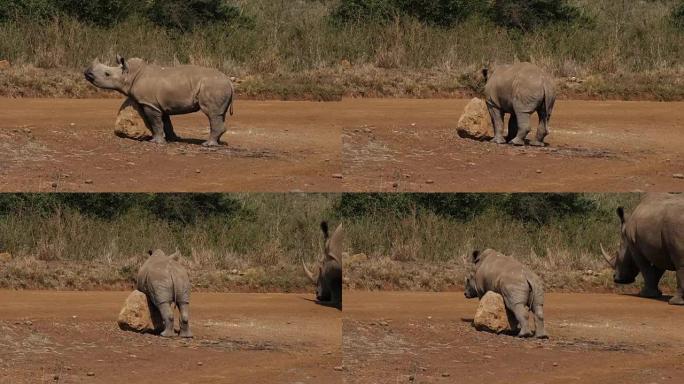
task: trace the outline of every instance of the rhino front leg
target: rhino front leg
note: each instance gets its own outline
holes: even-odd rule
[[[519,337],[529,337],[533,335],[529,327],[529,323],[528,319],[529,311],[525,305],[521,304],[516,304],[512,310],[512,311],[517,321],[520,326],[520,330],[518,334]]]
[[[643,297],[650,298],[658,298],[662,296],[662,293],[659,289],[659,283],[661,278],[665,271],[656,267],[652,266],[648,266],[642,270],[642,275],[644,279],[644,286],[641,290],[639,295]]]
[[[152,130],[153,136],[150,140],[151,142],[159,144],[165,144],[166,142],[164,134],[164,126],[161,111],[146,105],[143,105],[143,109],[144,117],[149,126]]]
[[[535,321],[535,337],[545,339],[549,337],[546,333],[544,323],[543,305],[534,305],[533,310]]]
[[[487,105],[491,120],[494,132],[494,137],[492,141],[498,144],[505,144],[506,141],[503,135],[504,123],[504,119],[502,111],[498,107]]]
[[[174,130],[170,117],[168,114],[163,114],[162,118],[163,122],[163,127],[164,133],[166,140],[171,141],[176,141],[180,139],[175,133]]]
[[[219,146],[221,136],[226,132],[225,123],[225,116],[218,115],[218,116],[209,116],[210,124],[210,138],[201,145],[205,146]]]
[[[676,292],[674,296],[670,299],[669,304],[674,305],[684,305],[684,267],[679,267],[676,272],[677,282],[678,287]]]
[[[193,335],[190,329],[189,322],[189,303],[179,303],[180,321],[180,337],[187,338],[192,338]]]
[[[174,325],[174,310],[171,303],[167,302],[159,305],[159,309],[164,325],[164,330],[161,334],[162,337],[171,337],[175,336]]]
[[[525,145],[525,139],[529,133],[530,129],[530,113],[522,112],[515,112],[516,116],[517,126],[518,124],[518,131],[516,136],[510,143],[517,146],[521,146]]]

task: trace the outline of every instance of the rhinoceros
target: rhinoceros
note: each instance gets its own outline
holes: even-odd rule
[[[329,233],[328,223],[324,221],[320,224],[324,237],[324,254],[314,269],[315,272],[310,271],[303,259],[302,262],[303,267],[306,274],[316,286],[316,299],[318,302],[334,306],[341,309],[342,303],[342,267],[341,260],[343,235],[342,224],[339,225],[330,237]]]
[[[552,79],[534,64],[524,62],[511,65],[499,65],[484,69],[483,74],[486,81],[485,92],[486,101],[494,130],[494,142],[500,144],[508,142],[515,145],[525,145],[525,139],[530,131],[530,121],[532,113],[536,111],[539,117],[539,124],[536,135],[536,139],[530,141],[530,145],[544,146],[544,140],[549,131],[549,124],[556,98]],[[508,128],[508,136],[504,139],[503,132],[504,117],[507,113],[511,115]]]
[[[150,302],[159,310],[165,327],[160,336],[167,337],[175,336],[174,325],[174,304],[178,307],[180,314],[180,336],[186,338],[192,337],[189,324],[189,307],[191,283],[186,269],[175,260],[178,253],[168,256],[161,250],[149,251],[149,256],[138,272],[136,283],[137,289],[145,294]]]
[[[84,73],[85,79],[98,88],[115,90],[127,96],[139,105],[143,112],[143,118],[154,134],[151,141],[157,143],[164,143],[168,140],[179,140],[174,131],[170,116],[201,111],[208,117],[210,125],[209,139],[202,144],[206,146],[218,146],[220,139],[226,130],[225,125],[226,113],[233,115],[234,90],[230,79],[218,70],[191,65],[182,65],[171,67],[165,67],[149,64],[138,58],[126,59],[117,54],[116,61],[118,65],[113,67],[100,63],[98,58],[94,60]]]
[[[492,249],[487,249],[481,252],[476,250],[472,254],[472,260],[473,268],[466,277],[464,294],[466,298],[481,298],[489,291],[500,294],[503,298],[506,308],[513,313],[520,327],[518,337],[528,337],[532,336],[528,321],[528,315],[531,310],[535,320],[535,329],[534,336],[538,338],[548,338],[545,330],[543,313],[544,297],[543,282],[538,276],[514,258],[502,254]]]
[[[634,282],[637,275],[641,273],[644,280],[644,286],[639,294],[644,297],[659,297],[663,294],[658,287],[660,279],[666,270],[676,271],[677,285],[677,290],[675,294],[668,302],[673,305],[684,305],[684,195],[672,194],[647,194],[629,216],[621,206],[616,211],[620,221],[620,231],[621,241],[618,250],[612,258],[601,245],[601,249],[606,260],[614,270],[614,282],[618,284],[629,284]]]

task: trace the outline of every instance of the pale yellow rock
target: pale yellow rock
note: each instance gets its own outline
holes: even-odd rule
[[[489,113],[485,101],[478,98],[473,98],[466,106],[464,112],[459,119],[457,126],[457,132],[460,137],[478,140],[486,140],[492,138],[494,134]]]
[[[129,98],[122,105],[117,116],[114,132],[115,131],[116,136],[140,140],[147,138],[151,136],[151,132],[147,127],[142,116],[139,105]]]
[[[510,332],[512,328],[507,315],[503,298],[500,294],[489,291],[480,299],[473,323],[476,329],[486,331],[497,333]]]
[[[7,252],[2,252],[4,253],[0,253],[0,262],[8,263],[9,262],[12,260],[12,256],[11,254]]]
[[[10,68],[11,66],[10,62],[7,60],[0,60],[0,70],[5,70]]]
[[[152,310],[149,305],[146,295],[140,291],[134,290],[127,298],[122,309],[119,314],[117,322],[119,326],[122,330],[145,333],[146,332],[154,332],[163,329],[163,323],[156,309]]]

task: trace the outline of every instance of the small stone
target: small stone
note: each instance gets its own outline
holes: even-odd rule
[[[52,188],[57,188],[58,185],[57,182],[52,182],[51,184]]]
[[[5,70],[10,68],[11,66],[10,62],[7,60],[0,60],[0,70]]]
[[[89,372],[87,372],[87,376],[91,377],[95,376],[95,373],[91,371]]]
[[[203,366],[203,362],[199,361],[201,362],[197,362],[198,367],[199,366]]]
[[[30,326],[34,325],[33,324],[33,322],[29,320],[28,320],[23,324]]]
[[[335,366],[334,369],[336,371],[341,371],[343,370],[343,366]]]
[[[201,171],[200,169],[196,169],[195,172],[196,173],[198,174],[202,172]]]
[[[558,367],[559,365],[559,363],[555,362],[552,364],[554,367]]]
[[[343,179],[343,174],[340,173],[336,173],[332,175],[333,178],[338,179]]]
[[[73,123],[68,124],[72,127],[76,126],[76,124],[72,122]]]
[[[450,373],[442,373],[442,375],[440,376],[445,377],[450,377]]]
[[[426,184],[434,184],[435,182],[434,180],[428,179],[430,180],[426,180]]]
[[[415,376],[414,375],[410,375],[409,377],[409,381],[413,382],[415,380]]]
[[[85,184],[92,184],[95,182],[91,179],[87,179],[86,181],[85,179]]]
[[[542,172],[542,170],[538,169],[536,171],[537,174],[541,174]]]
[[[389,326],[389,323],[386,321],[381,321],[378,323],[382,326]]]
[[[678,179],[684,179],[684,174],[679,174],[680,173],[676,174],[672,174],[674,175],[671,177]]]
[[[398,188],[399,185],[398,182],[393,182],[392,186],[394,187],[392,188]]]
[[[60,380],[59,379],[59,375],[58,374],[54,374],[53,376],[53,380],[56,381]]]

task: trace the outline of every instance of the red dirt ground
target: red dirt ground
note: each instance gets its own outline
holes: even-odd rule
[[[214,149],[206,149],[198,145],[208,137],[208,119],[201,113],[172,117],[176,133],[187,141],[160,145],[115,137],[113,133],[115,117],[122,100],[112,99],[0,99],[0,191],[39,192],[56,191],[133,192],[227,192],[231,191],[286,192],[294,190],[323,192],[340,191],[341,180],[332,176],[341,173],[341,128],[329,114],[343,114],[344,105],[338,103],[241,101],[236,104],[235,115],[228,120],[228,131],[223,138],[227,145]]]
[[[82,292],[0,291],[0,302],[3,306],[0,316],[0,384],[35,383],[328,383],[342,383],[342,372],[338,371],[341,360],[341,312],[335,309],[317,305],[310,301],[310,294],[193,294],[191,306],[191,326],[196,337],[192,340],[170,339],[121,331],[116,324],[117,315],[128,292]]]
[[[670,306],[666,302],[616,294],[546,294],[545,317],[550,340],[522,339],[476,331],[470,323],[477,307],[477,300],[466,300],[461,293],[385,293],[345,292],[345,305],[343,317],[343,351],[345,382],[352,383],[614,383],[653,383],[672,384],[684,382],[684,334],[681,329],[684,319],[684,307]]]
[[[549,146],[542,148],[499,145],[458,138],[454,128],[468,100],[386,100],[346,100],[349,116],[343,127],[344,188],[349,191],[532,192],[571,192],[684,191],[684,179],[673,178],[674,174],[684,174],[684,103],[558,100],[551,122],[551,132],[547,139]],[[534,120],[532,135],[536,131],[536,117]]]

